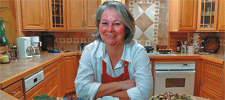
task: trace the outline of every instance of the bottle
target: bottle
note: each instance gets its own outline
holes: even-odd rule
[[[2,40],[2,44],[8,46],[8,42],[5,36],[5,29],[3,25],[3,19],[4,18],[0,17],[0,33]]]
[[[178,40],[177,47],[176,51],[179,52],[181,52],[181,44],[180,40]]]

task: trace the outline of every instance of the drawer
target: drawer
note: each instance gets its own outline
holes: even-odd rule
[[[23,96],[23,89],[22,80],[19,81],[9,86],[2,90],[9,94],[17,98],[21,98],[19,97]]]
[[[56,72],[45,80],[45,88],[46,92],[50,97],[52,95],[55,90],[57,90],[58,86],[58,82],[57,77],[58,71],[56,71]]]
[[[47,78],[52,74],[57,71],[57,62],[55,62],[47,66],[43,69],[44,71],[44,78],[46,79]]]

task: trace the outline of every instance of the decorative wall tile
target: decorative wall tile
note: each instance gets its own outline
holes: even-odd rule
[[[60,41],[59,43],[65,43],[65,38],[60,38],[59,37]]]
[[[151,41],[150,40],[146,40],[145,42],[145,46],[150,46],[151,45]]]
[[[72,38],[67,38],[67,43],[72,43],[72,41],[73,43]]]
[[[93,42],[93,38],[88,38],[88,43],[89,43]]]
[[[87,43],[86,40],[86,38],[81,38],[81,43]]]
[[[79,38],[73,38],[73,43],[79,43]]]
[[[134,36],[134,39],[143,39],[143,34],[147,37],[150,42],[153,41],[151,42],[155,45],[157,45],[158,41],[158,37],[159,17],[160,4],[160,0],[129,0],[129,5],[128,7],[131,12],[132,13],[136,23],[135,29],[136,27],[136,32]],[[141,43],[139,44],[144,44],[145,46],[145,43]],[[141,42],[141,41],[142,40],[138,41]]]

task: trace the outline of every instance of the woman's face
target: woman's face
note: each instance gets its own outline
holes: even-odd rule
[[[114,46],[122,43],[123,44],[124,39],[125,35],[125,31],[126,27],[120,19],[119,15],[116,9],[107,9],[103,11],[100,22],[99,27],[100,35],[102,39],[106,44],[107,46],[107,44],[111,46]]]

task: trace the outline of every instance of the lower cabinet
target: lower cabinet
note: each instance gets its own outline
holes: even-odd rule
[[[206,60],[202,60],[202,69],[201,82],[200,93],[200,97],[202,97],[212,99],[221,99],[222,93],[223,77],[223,64],[218,63]]]
[[[44,92],[44,82],[43,81],[41,82],[37,85],[27,92],[25,94],[25,99],[31,100],[35,97],[34,96],[43,94]]]
[[[3,91],[17,98],[21,98],[23,95],[23,91],[22,80],[18,80],[20,81],[16,82],[9,86],[3,89]]]
[[[64,56],[65,66],[65,71],[64,76],[66,84],[65,87],[65,91],[66,95],[68,93],[75,92],[75,86],[74,82],[76,77],[79,64],[79,62],[80,56],[66,56],[65,58]]]
[[[44,80],[34,87],[25,93],[25,99],[26,99],[30,100],[34,98],[34,96],[43,94],[47,94],[51,97],[62,97],[66,94],[63,91],[63,87],[62,89],[63,84],[61,84],[62,80],[62,76],[61,78],[63,71],[63,59],[59,59],[59,60],[53,62],[47,66],[45,66],[43,70],[44,70],[44,76],[46,76]]]

